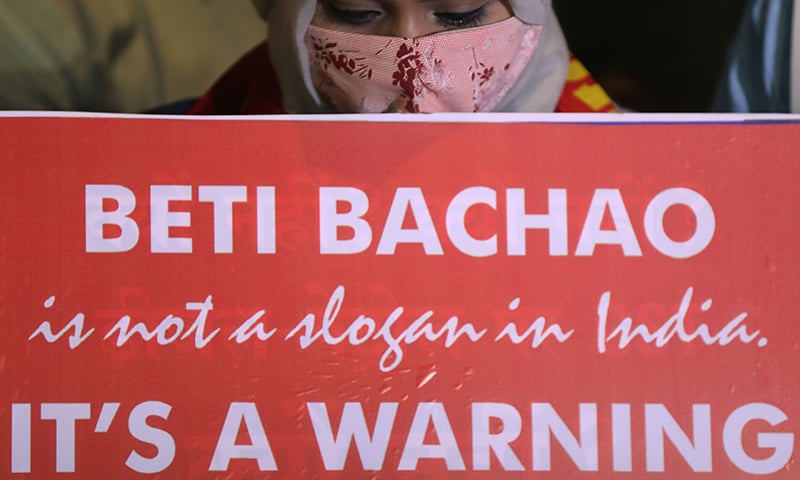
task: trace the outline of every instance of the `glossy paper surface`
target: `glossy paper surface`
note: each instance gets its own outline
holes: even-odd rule
[[[690,478],[702,474],[718,479],[793,478],[800,405],[798,334],[800,129],[797,125],[695,124],[616,125],[206,121],[93,118],[0,118],[0,272],[0,475],[9,478],[264,478],[287,479],[388,478],[541,479]]]

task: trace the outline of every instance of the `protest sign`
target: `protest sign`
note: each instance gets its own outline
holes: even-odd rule
[[[182,119],[177,118],[0,118],[2,201],[0,251],[0,473],[9,478],[385,478],[543,479],[684,478],[703,473],[719,479],[792,478],[800,413],[798,308],[800,129],[796,124],[711,123],[577,124],[534,122],[491,123]]]

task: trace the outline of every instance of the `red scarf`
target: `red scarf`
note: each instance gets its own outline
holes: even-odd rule
[[[221,77],[206,94],[201,97],[188,113],[196,115],[284,114],[279,83],[273,68],[266,41],[250,51]],[[564,89],[555,111],[564,113],[569,112],[615,112],[613,104],[600,85],[596,83],[579,61],[572,56]]]

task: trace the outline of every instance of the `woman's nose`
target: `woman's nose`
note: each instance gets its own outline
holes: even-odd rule
[[[416,15],[395,15],[394,18],[389,19],[384,30],[380,33],[383,35],[410,38],[415,38],[431,34],[437,32],[439,29],[437,25],[432,23],[422,16]]]

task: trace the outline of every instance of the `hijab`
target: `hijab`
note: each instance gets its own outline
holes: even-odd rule
[[[266,21],[269,34],[269,50],[280,82],[285,110],[289,113],[328,113],[332,111],[319,96],[312,84],[309,62],[304,37],[316,10],[316,0],[252,0],[260,14]],[[566,42],[551,5],[551,0],[508,0],[515,16],[526,23],[545,26],[537,48],[519,79],[495,110],[505,112],[553,112],[564,87],[569,61],[569,54]]]

